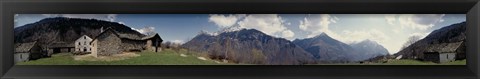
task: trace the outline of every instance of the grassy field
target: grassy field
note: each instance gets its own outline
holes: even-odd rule
[[[386,63],[372,63],[372,65],[466,65],[466,60],[459,60],[451,62],[445,63],[439,63],[429,62],[414,60],[405,59],[403,60],[392,60]]]
[[[205,60],[198,59],[197,57],[207,57],[205,54],[192,52],[182,49],[177,52],[169,49],[167,49],[161,52],[155,52],[145,51],[137,54],[141,56],[138,56],[126,59],[113,61],[91,61],[79,60],[75,60],[72,54],[68,53],[63,53],[55,54],[48,58],[42,58],[37,60],[33,60],[25,62],[17,63],[17,65],[253,65],[251,64],[247,64],[225,63],[219,63],[209,59]],[[416,60],[411,60],[406,59],[402,60],[390,60],[385,63],[356,63],[334,64],[311,64],[314,65],[466,65],[466,60],[462,60],[451,62],[438,64],[438,63],[420,61]],[[181,54],[187,55],[186,57],[182,57]],[[93,58],[95,57],[90,57]]]
[[[432,62],[422,61],[407,59],[404,59],[400,60],[389,60],[388,62],[384,63],[374,63],[370,62],[364,63],[347,63],[331,64],[311,64],[314,65],[466,65],[466,60],[459,60],[451,62],[445,63],[436,63]]]
[[[213,65],[232,64],[230,63],[216,63],[215,61],[211,60],[201,60],[196,57],[189,54],[185,57],[180,56],[180,54],[186,52],[184,51],[179,53],[172,50],[167,49],[161,52],[144,52],[138,53],[140,56],[122,60],[114,61],[92,61],[74,60],[73,55],[69,53],[62,53],[56,54],[49,58],[44,58],[36,60],[33,60],[25,62],[17,63],[19,65]]]

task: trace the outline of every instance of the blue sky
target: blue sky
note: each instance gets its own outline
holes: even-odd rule
[[[196,35],[203,30],[212,33],[218,32],[224,28],[229,28],[235,26],[239,28],[256,29],[273,36],[285,38],[289,40],[309,38],[320,34],[321,33],[325,33],[333,38],[348,44],[362,41],[367,39],[375,41],[386,48],[391,54],[398,52],[409,36],[419,36],[424,37],[434,30],[446,26],[456,23],[462,22],[466,20],[465,14],[15,14],[15,28],[26,24],[35,22],[48,17],[58,17],[81,18],[96,19],[120,23],[128,26],[142,33],[146,32],[149,29],[159,34],[164,40],[183,43],[194,37]]]

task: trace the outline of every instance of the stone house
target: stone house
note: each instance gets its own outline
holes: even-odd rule
[[[94,57],[98,57],[100,55],[108,55],[117,54],[122,52],[120,46],[121,48],[121,40],[118,34],[112,30],[110,29],[106,29],[108,30],[104,31],[94,38],[90,43],[91,43],[92,53],[91,53]]]
[[[431,61],[437,63],[443,63],[448,62],[455,61],[456,55],[459,51],[463,51],[458,49],[462,44],[464,42],[457,42],[455,43],[443,43],[430,45],[427,49],[423,54],[424,54],[424,60],[427,61]]]
[[[14,61],[15,63],[19,62],[23,62],[28,61],[32,59],[38,59],[42,57],[43,55],[41,51],[42,49],[36,42],[37,41],[33,42],[23,43],[15,44],[14,57]]]
[[[88,35],[84,35],[82,36],[75,41],[75,51],[78,52],[91,52],[92,48],[91,50],[91,45],[90,43],[93,39],[87,36]]]
[[[101,56],[109,56],[115,54],[119,54],[123,52],[130,51],[138,52],[152,47],[146,47],[149,46],[155,45],[149,43],[155,43],[159,44],[158,42],[159,40],[161,44],[161,39],[158,34],[152,35],[154,36],[140,37],[136,35],[119,33],[111,28],[107,28],[107,29],[94,38],[90,43],[92,48],[91,54],[96,57]],[[150,42],[146,41],[150,40]],[[160,47],[155,47],[158,48]]]

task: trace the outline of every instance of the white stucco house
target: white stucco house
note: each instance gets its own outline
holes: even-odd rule
[[[92,49],[91,46],[90,42],[92,41],[92,38],[91,38],[86,35],[84,35],[82,36],[75,41],[75,51],[78,52],[91,52]]]

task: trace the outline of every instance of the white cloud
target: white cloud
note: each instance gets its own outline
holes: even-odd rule
[[[108,21],[114,22],[116,20],[116,16],[118,15],[114,14],[108,14],[107,17]]]
[[[275,14],[247,14],[249,15],[243,14],[233,14],[227,15],[211,14],[209,18],[209,22],[213,22],[214,23],[220,28],[224,30],[230,30],[227,28],[234,29],[244,29],[242,28],[249,29],[255,29],[260,31],[268,35],[274,36],[277,37],[282,37],[287,39],[291,39],[294,37],[295,33],[287,28],[284,24],[288,25],[292,23],[285,23],[285,21],[279,15]]]
[[[123,22],[119,22],[117,23],[125,25],[125,23]]]
[[[376,29],[362,30],[356,30],[350,31],[352,30],[334,31],[330,30],[330,24],[335,23],[337,23],[340,19],[335,16],[333,16],[326,14],[310,14],[301,21],[300,22],[299,28],[304,31],[308,32],[307,38],[313,37],[318,35],[322,33],[325,33],[331,37],[340,41],[347,43],[352,43],[362,41],[366,39],[372,40],[381,43],[386,43],[389,38],[385,33],[381,31]]]
[[[396,15],[394,14],[389,14],[385,15],[385,18],[388,24],[393,25],[394,25],[394,23],[396,20]]]
[[[209,22],[213,22],[214,23],[221,28],[229,27],[237,23],[237,21],[246,16],[245,14],[234,14],[236,15],[231,14],[227,16],[226,15],[216,14],[211,14],[209,18]]]
[[[414,36],[420,36],[422,39],[428,35],[430,33],[425,33],[415,32],[417,33],[413,33],[409,34],[409,37]]]
[[[328,14],[318,14],[312,15],[314,14],[309,14],[308,16],[303,19],[305,20],[300,21],[300,23],[299,27],[301,30],[309,32],[310,33],[306,36],[308,37],[312,37],[321,34],[322,32],[326,33],[331,36],[335,36],[337,34],[335,34],[329,30],[329,25],[332,23],[337,23],[335,22],[339,19],[333,19],[337,17],[333,17],[333,18]]]
[[[18,16],[20,15],[16,14],[14,16],[14,27],[18,27],[19,23],[18,25]]]
[[[284,24],[284,20],[279,16],[276,14],[251,14],[249,15],[248,15],[242,20],[237,23],[241,28],[254,29],[256,29],[265,33],[269,35],[276,36],[281,36],[279,35],[280,33],[282,37],[288,37],[286,38],[293,37],[294,35],[293,31],[290,30],[286,28]]]
[[[392,29],[393,32],[397,34],[399,34],[401,31],[401,29]]]
[[[367,39],[375,41],[381,44],[387,42],[388,39],[389,41],[389,39],[386,34],[378,30],[374,29],[369,29],[371,30],[355,31],[351,31],[347,30],[343,31],[343,33],[344,37],[340,39],[343,40],[345,42],[349,43],[361,41]]]
[[[91,19],[95,19],[109,21],[114,22],[116,19],[117,15],[115,14],[42,14],[43,16],[48,17],[61,17],[76,18]]]
[[[435,25],[436,23],[443,22],[443,16],[445,16],[445,14],[401,14],[397,15],[385,15],[385,20],[386,18],[387,23],[392,25],[398,22],[398,23],[402,29],[408,28],[413,29],[421,30],[425,30],[429,29]]]
[[[340,20],[338,17],[334,16],[333,15],[333,19],[336,21]]]
[[[157,33],[155,31],[155,27],[146,27],[139,29],[138,29],[131,27],[131,29],[139,32],[140,33],[147,35]]]
[[[179,44],[183,44],[185,42],[182,40],[172,40],[171,42]]]
[[[295,35],[293,31],[289,30],[284,30],[282,33],[282,37],[285,37],[290,38],[294,36]]]
[[[419,14],[415,15],[414,21],[419,24],[426,25],[434,25],[434,24],[439,22],[443,20],[442,18],[446,15],[444,14]]]

